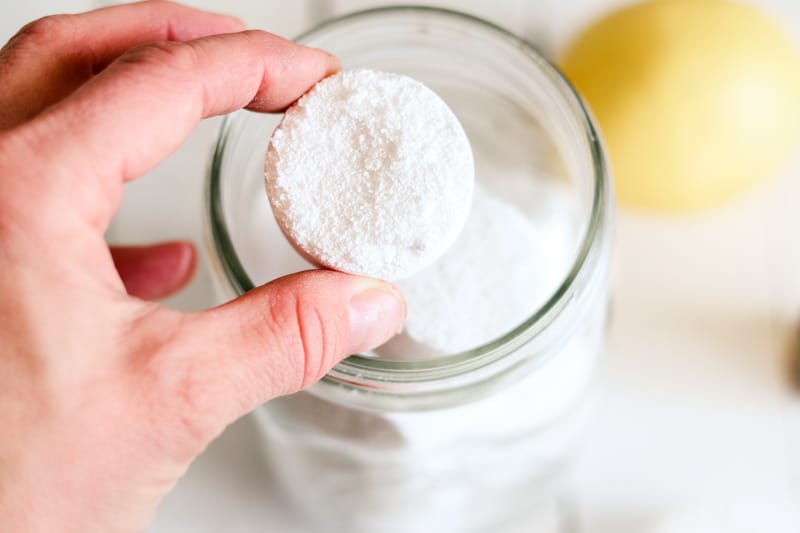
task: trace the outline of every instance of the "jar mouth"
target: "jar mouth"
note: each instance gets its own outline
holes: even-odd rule
[[[518,326],[492,341],[469,350],[424,360],[407,361],[384,359],[358,354],[352,355],[339,363],[323,379],[320,385],[378,391],[391,395],[404,395],[409,392],[424,393],[440,389],[435,384],[443,380],[462,379],[466,382],[489,381],[498,378],[496,371],[489,370],[497,361],[506,360],[507,367],[534,364],[538,361],[510,361],[508,356],[540,334],[554,320],[573,297],[582,274],[598,253],[598,234],[608,216],[610,179],[601,142],[588,110],[572,86],[553,64],[532,44],[497,25],[471,15],[443,8],[424,6],[386,6],[355,12],[324,21],[296,39],[299,43],[306,44],[330,29],[379,17],[413,14],[457,20],[489,33],[520,51],[546,78],[573,119],[577,121],[582,134],[583,151],[591,161],[593,191],[591,195],[590,212],[569,271],[558,287],[539,308]],[[237,255],[226,221],[221,196],[222,168],[234,113],[224,118],[213,152],[206,185],[207,234],[215,265],[238,296],[255,287]],[[534,355],[533,359],[546,357],[544,353]]]

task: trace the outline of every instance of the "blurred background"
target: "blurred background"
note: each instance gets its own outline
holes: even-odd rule
[[[599,383],[596,417],[568,475],[566,497],[571,533],[800,532],[800,238],[800,146],[764,134],[764,146],[780,142],[794,146],[788,158],[749,177],[758,184],[690,210],[653,208],[652,202],[624,201],[618,206],[614,288],[607,355]],[[152,531],[293,531],[291,517],[285,516],[264,477],[251,423],[245,419],[233,426],[198,460],[160,510]],[[128,186],[123,206],[108,233],[109,241],[134,243],[186,237],[202,244],[201,211],[202,184],[218,119],[202,124],[181,149],[151,174]],[[618,0],[478,0],[427,2],[476,14],[527,37],[558,62],[585,28],[626,2]],[[188,0],[188,4],[238,15],[251,26],[292,38],[325,18],[357,9],[391,3],[366,0],[226,0]],[[83,0],[44,1],[31,0],[0,5],[0,40],[5,41],[24,23],[45,14],[82,11],[112,2]],[[795,0],[751,0],[746,3],[769,15],[796,46],[800,39],[800,3]],[[201,308],[211,301],[207,265],[203,263],[194,283],[168,304],[185,309]],[[757,93],[737,106],[761,117]],[[654,118],[672,111],[657,102],[649,111]],[[716,19],[712,16],[697,27],[712,33]],[[591,102],[600,117],[606,117],[603,101]],[[713,126],[722,131],[743,125],[722,122]],[[653,134],[652,143],[663,143],[662,132]],[[765,62],[777,56],[765,46]],[[610,153],[614,170],[618,147]],[[714,88],[713,70],[706,81]],[[697,97],[686,93],[678,101]]]

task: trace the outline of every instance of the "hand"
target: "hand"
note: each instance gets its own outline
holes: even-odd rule
[[[268,399],[308,387],[345,355],[380,345],[398,330],[406,312],[401,295],[388,283],[327,271],[301,273],[275,281],[219,308],[190,315],[174,311],[136,297],[159,297],[181,286],[191,276],[195,252],[187,242],[110,251],[102,236],[120,201],[124,182],[143,174],[174,150],[201,118],[245,107],[257,111],[277,111],[291,103],[318,80],[339,67],[337,61],[325,52],[296,45],[261,31],[245,31],[237,20],[162,2],[149,2],[102,9],[81,15],[46,18],[26,26],[0,53],[0,429],[0,522],[3,531],[132,531],[145,529],[159,501],[198,453],[232,421]]]

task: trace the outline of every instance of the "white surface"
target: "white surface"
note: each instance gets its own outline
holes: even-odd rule
[[[800,171],[796,171],[729,206],[701,216],[664,217],[621,211],[618,220],[617,272],[607,361],[601,383],[603,394],[593,428],[571,472],[571,499],[577,513],[576,530],[582,533],[694,532],[699,528],[685,517],[700,516],[703,533],[726,532],[726,513],[746,515],[754,533],[760,524],[771,531],[799,531],[800,521],[790,511],[800,509],[800,394],[789,388],[786,369],[795,335],[800,301],[800,245],[796,234],[800,226]],[[293,531],[285,505],[269,485],[249,418],[232,425],[196,462],[161,507],[152,532]],[[114,241],[139,242],[181,237],[201,242],[200,222],[201,188],[215,125],[207,122],[161,167],[126,189],[126,199],[109,235]],[[566,0],[557,2],[452,2],[537,37],[550,49],[565,41],[570,31],[616,0]],[[221,9],[242,16],[248,23],[287,35],[297,34],[309,19],[367,1],[301,2],[237,0],[218,4]],[[26,20],[47,12],[83,9],[88,2],[31,1],[0,4],[0,38],[4,39]],[[193,309],[211,300],[204,265],[195,283],[169,304]],[[794,0],[760,0],[792,27],[800,29],[800,4]],[[216,3],[208,0],[194,4],[210,6]]]

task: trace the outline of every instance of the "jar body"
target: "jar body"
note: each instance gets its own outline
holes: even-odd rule
[[[555,69],[525,42],[489,24],[457,13],[427,8],[385,8],[348,16],[325,24],[300,38],[301,42],[326,49],[339,56],[345,68],[371,68],[405,73],[427,84],[445,100],[464,126],[474,151],[478,185],[525,213],[537,227],[549,264],[530,274],[530,282],[541,284],[541,299],[531,303],[530,316],[508,325],[508,333],[470,351],[424,360],[400,356],[397,361],[353,355],[308,391],[271,401],[255,411],[271,470],[280,487],[319,531],[356,533],[459,532],[537,531],[558,531],[558,511],[553,492],[556,475],[577,440],[589,406],[586,399],[603,346],[611,239],[611,192],[605,164],[593,126],[579,100]],[[208,184],[208,250],[222,301],[276,277],[310,267],[286,243],[269,210],[262,183],[263,155],[278,118],[240,112],[226,119],[216,147]],[[503,294],[491,295],[481,304],[498,310],[503,304]]]
[[[446,533],[535,531],[541,533],[559,532],[560,510],[558,475],[578,441],[591,410],[588,393],[599,355],[602,351],[605,314],[604,290],[600,287],[581,322],[563,346],[547,354],[547,360],[523,378],[483,398],[462,405],[408,412],[389,412],[329,401],[311,390],[271,401],[254,413],[264,437],[263,444],[272,475],[318,531],[392,533],[436,531]]]

